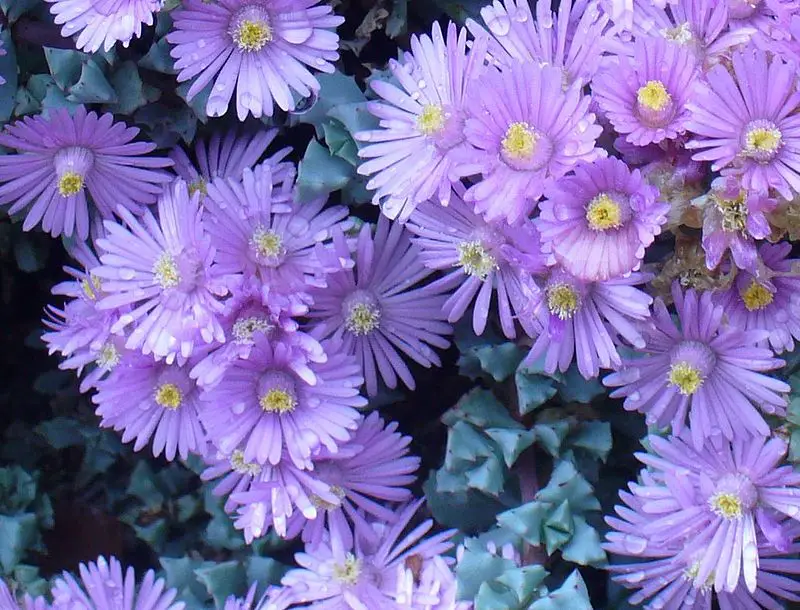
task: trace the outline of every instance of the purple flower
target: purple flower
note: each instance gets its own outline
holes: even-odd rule
[[[233,595],[230,595],[226,600],[223,610],[251,610],[256,602],[255,597],[256,591],[258,586],[258,582],[253,582],[244,598],[237,598]]]
[[[754,239],[764,239],[770,235],[771,229],[766,214],[774,210],[778,202],[762,192],[745,190],[736,177],[730,176],[726,178],[718,178],[712,184],[712,189],[705,198],[700,198],[695,202],[703,207],[703,230],[702,245],[706,255],[706,262],[709,269],[715,269],[720,263],[725,253],[730,249],[733,260],[738,268],[755,273],[758,261],[757,249]]]
[[[50,11],[54,16],[54,20],[57,25],[62,25],[61,36],[68,38],[79,32],[76,47],[87,53],[97,52],[102,47],[105,52],[110,51],[118,40],[127,48],[132,39],[140,37],[143,25],[150,26],[154,23],[154,14],[162,8],[164,0],[46,0],[52,4]]]
[[[3,44],[4,44],[2,39],[0,39],[0,57],[7,55],[7,51],[3,48]],[[4,85],[7,81],[2,77],[4,76],[0,75],[0,85]],[[2,34],[2,30],[0,27],[0,34]],[[2,586],[2,582],[0,582],[0,586]]]
[[[671,425],[674,434],[681,434],[688,413],[695,448],[701,447],[706,439],[721,435],[728,439],[769,435],[771,430],[757,410],[779,415],[785,414],[787,383],[761,373],[784,366],[784,361],[773,357],[771,350],[756,346],[770,336],[767,330],[745,331],[723,325],[723,308],[713,304],[711,293],[707,292],[699,296],[692,288],[683,294],[678,281],[671,288],[680,327],[674,322],[661,298],[656,300],[653,317],[654,325],[645,332],[646,345],[639,349],[645,356],[624,360],[618,371],[602,380],[606,386],[619,388],[610,393],[613,398],[625,397],[624,408],[645,413],[649,424],[661,427]]]
[[[687,143],[687,148],[701,150],[693,155],[693,159],[712,162],[712,171],[722,170],[722,175],[741,175],[743,187],[747,190],[764,191],[773,188],[786,198],[791,200],[793,191],[800,191],[800,160],[795,152],[800,145],[800,115],[796,111],[800,105],[800,95],[796,83],[796,65],[751,46],[732,56],[732,73],[723,65],[714,66],[707,74],[708,85],[698,88],[693,99],[688,105],[692,116],[685,127],[699,137]]]
[[[680,436],[667,439],[652,434],[647,438],[651,453],[636,455],[650,470],[642,473],[641,483],[629,485],[633,497],[632,508],[645,514],[648,520],[630,532],[609,535],[613,549],[625,546],[646,556],[651,548],[677,548],[676,559],[691,567],[691,579],[695,586],[712,586],[717,591],[734,592],[739,585],[741,576],[749,593],[756,590],[759,561],[757,546],[761,537],[779,551],[785,552],[792,542],[784,524],[785,516],[796,518],[800,513],[800,475],[789,465],[781,465],[788,448],[783,439],[739,438],[733,444],[719,436],[712,437],[700,450],[692,444],[692,432],[685,430]],[[616,520],[609,520],[613,528]]]
[[[524,362],[530,364],[544,356],[544,370],[551,374],[557,370],[565,372],[573,360],[577,360],[578,370],[587,379],[598,375],[600,368],[616,368],[622,361],[615,345],[619,335],[638,349],[644,346],[640,322],[649,319],[652,298],[635,286],[650,279],[649,275],[633,272],[626,277],[600,282],[584,282],[556,267],[550,273],[535,306],[534,313],[543,329],[534,343]]]
[[[0,136],[0,145],[17,150],[18,154],[0,155],[0,204],[12,204],[8,212],[14,214],[30,206],[22,228],[26,231],[41,223],[43,229],[55,236],[76,234],[85,240],[89,234],[90,219],[87,190],[101,218],[108,219],[119,207],[140,215],[147,204],[154,203],[164,184],[173,179],[168,174],[156,169],[171,166],[173,161],[160,157],[144,157],[156,147],[153,143],[131,142],[140,131],[119,122],[114,124],[112,114],[87,113],[81,105],[71,117],[65,109],[54,110],[48,119],[42,116],[29,117],[7,126]]]
[[[207,192],[207,184],[217,178],[233,178],[239,180],[246,169],[253,169],[262,157],[278,133],[278,129],[262,130],[252,132],[227,131],[224,136],[218,130],[206,141],[198,139],[194,149],[196,161],[196,166],[181,146],[176,147],[168,154],[175,164],[174,168],[179,177],[187,182],[190,195],[199,190],[204,196]],[[290,192],[296,171],[293,164],[283,160],[291,151],[291,147],[284,147],[262,161],[270,167],[273,186],[281,185],[279,191]]]
[[[186,0],[181,8],[173,12],[174,29],[166,38],[174,47],[171,52],[180,83],[194,79],[186,98],[191,100],[213,82],[206,106],[208,116],[221,116],[227,112],[235,88],[238,120],[244,121],[249,112],[255,117],[272,116],[275,104],[284,111],[292,111],[295,107],[293,92],[307,98],[321,87],[307,67],[325,72],[334,73],[333,61],[338,59],[338,36],[334,31],[345,19],[332,14],[332,8],[318,0],[222,0],[212,4],[199,0]]]
[[[56,579],[52,587],[53,610],[111,610],[115,608],[134,608],[138,610],[182,610],[186,605],[182,602],[174,602],[178,591],[174,589],[167,589],[163,579],[156,579],[154,570],[147,571],[141,583],[137,587],[133,567],[128,567],[124,574],[120,562],[113,556],[107,561],[102,555],[94,562],[79,565],[80,583],[71,575],[65,572],[62,576]]]
[[[289,571],[281,580],[282,587],[271,591],[267,597],[266,610],[282,610],[292,607],[302,607],[308,610],[330,610],[342,608],[365,608],[387,610],[399,610],[410,605],[411,600],[397,597],[404,592],[406,581],[414,578],[412,568],[405,562],[413,556],[415,562],[429,560],[442,554],[452,546],[448,539],[453,535],[452,530],[424,538],[434,525],[431,520],[425,521],[401,538],[421,504],[418,500],[398,510],[398,520],[391,525],[375,522],[355,527],[349,535],[342,536],[338,530],[330,530],[321,544],[295,555],[295,559],[301,567]],[[350,539],[352,544],[343,544],[342,538]]]
[[[172,362],[177,355],[181,360],[190,357],[198,340],[207,343],[224,341],[224,334],[217,318],[223,307],[218,298],[228,292],[216,265],[212,265],[214,251],[202,223],[198,192],[190,198],[185,182],[179,180],[163,193],[158,203],[158,221],[148,209],[140,221],[123,208],[117,210],[129,228],[107,220],[105,224],[107,237],[97,240],[102,265],[91,271],[101,280],[105,295],[99,302],[99,309],[112,309],[129,305],[134,307],[130,314],[123,314],[111,330],[116,332],[136,322],[125,346]]]
[[[368,159],[357,169],[360,174],[373,176],[366,186],[375,191],[373,202],[382,205],[382,212],[390,218],[405,221],[417,204],[433,198],[445,205],[450,201],[453,151],[464,146],[464,105],[466,97],[476,78],[484,70],[485,38],[479,38],[468,53],[466,29],[458,33],[454,23],[448,25],[446,42],[438,22],[433,25],[432,36],[411,37],[411,53],[406,55],[403,64],[390,59],[389,66],[399,86],[373,79],[371,86],[384,101],[369,102],[369,111],[380,119],[380,129],[359,132],[355,136],[357,140],[370,143],[359,151],[359,156]]]
[[[466,191],[464,200],[474,204],[476,212],[484,214],[488,220],[504,219],[515,224],[529,214],[549,184],[569,171],[581,160],[592,161],[606,154],[603,150],[595,147],[595,141],[602,130],[589,110],[590,97],[583,95],[581,83],[577,81],[564,90],[561,69],[554,67],[543,67],[533,63],[516,63],[504,72],[491,70],[474,85],[474,94],[468,98],[465,134],[470,147],[458,152],[455,173],[459,176],[481,175],[482,179]]]
[[[629,142],[641,146],[675,138],[685,131],[689,115],[686,104],[691,98],[697,78],[697,65],[695,57],[688,49],[659,38],[644,37],[636,40],[632,57],[619,56],[617,64],[610,64],[597,74],[592,84],[592,89],[598,104],[618,133],[624,135]]]
[[[422,203],[412,215],[406,227],[416,236],[412,240],[419,250],[419,258],[426,267],[442,272],[444,276],[439,282],[443,288],[454,291],[444,303],[443,312],[452,324],[462,318],[471,304],[475,302],[472,315],[474,332],[480,336],[487,326],[493,296],[496,292],[500,324],[507,338],[516,337],[515,318],[519,321],[526,333],[531,336],[538,334],[538,325],[528,316],[522,315],[538,290],[531,275],[545,270],[545,259],[540,253],[539,237],[531,221],[513,227],[503,223],[489,224],[459,197],[454,197],[446,208],[432,202]],[[459,194],[463,194],[463,188],[458,188]]]
[[[42,597],[32,598],[27,594],[18,602],[4,581],[0,578],[0,607],[3,610],[50,610],[50,606]]]
[[[210,445],[204,458],[208,466],[201,474],[202,481],[213,481],[219,479],[212,492],[216,496],[223,496],[227,498],[224,507],[226,512],[231,513],[235,511],[239,503],[233,500],[232,496],[238,493],[248,491],[254,482],[258,480],[264,469],[260,464],[244,459],[244,452],[239,448],[228,454],[219,451]]]
[[[651,244],[665,222],[670,207],[660,201],[658,190],[645,182],[639,170],[630,171],[623,161],[614,158],[600,159],[593,164],[581,164],[576,167],[574,175],[564,177],[552,185],[545,193],[547,199],[540,204],[540,214],[536,222],[542,241],[543,251],[549,254],[551,264],[557,264],[576,277],[588,281],[608,280],[628,273],[639,268],[647,247]]]
[[[332,265],[319,246],[330,237],[335,228],[348,229],[347,207],[335,206],[323,210],[325,199],[319,199],[304,203],[292,203],[291,193],[274,190],[271,169],[263,164],[252,171],[246,168],[241,179],[216,180],[207,186],[207,196],[204,201],[206,226],[216,251],[216,263],[220,274],[242,277],[245,282],[256,281],[262,285],[262,297],[265,303],[279,299],[286,309],[299,313],[311,303],[309,291],[312,286],[325,286],[325,274],[341,268],[341,262],[335,259]]]
[[[518,62],[532,62],[560,68],[563,74],[563,81],[565,88],[579,78],[584,85],[589,83],[600,66],[609,18],[593,0],[565,0],[559,3],[557,16],[553,14],[547,2],[536,2],[536,16],[533,15],[527,0],[503,0],[481,8],[481,17],[491,34],[489,52],[492,59],[507,68]],[[468,19],[466,25],[475,36],[486,34],[482,27],[472,19]]]
[[[420,284],[433,272],[424,266],[408,233],[400,223],[392,223],[383,215],[379,218],[373,238],[371,224],[364,224],[358,234],[355,257],[355,269],[346,269],[329,277],[327,286],[313,293],[314,305],[308,314],[311,321],[311,334],[321,339],[331,337],[341,342],[344,352],[355,356],[364,372],[368,393],[373,396],[378,392],[378,375],[390,389],[397,387],[398,377],[410,390],[415,388],[414,379],[401,354],[426,367],[441,365],[439,358],[430,346],[446,349],[450,343],[445,337],[453,331],[444,320],[442,308],[446,299],[443,288],[434,284]],[[345,236],[340,232],[334,236],[334,248],[339,258],[344,259],[350,254]]]
[[[733,285],[725,291],[715,294],[715,302],[724,308],[730,326],[744,330],[764,330],[769,332],[769,345],[777,353],[794,350],[795,339],[800,340],[800,309],[798,309],[798,297],[800,293],[800,278],[797,274],[799,259],[787,259],[792,249],[792,245],[786,241],[777,244],[763,243],[758,250],[761,266],[759,278],[746,271],[741,271],[737,274]]]
[[[289,334],[280,342],[271,342],[262,335],[254,335],[255,344],[247,360],[237,360],[230,366],[220,382],[203,395],[202,420],[214,445],[226,455],[241,448],[245,461],[276,465],[281,461],[285,450],[297,468],[311,469],[313,452],[321,445],[333,452],[350,437],[350,431],[355,429],[359,415],[357,408],[365,406],[367,401],[358,394],[363,380],[360,369],[354,358],[346,353],[336,343],[329,343],[325,350],[328,357],[326,363],[310,362],[304,349]]]
[[[96,414],[102,418],[99,425],[123,432],[121,440],[125,443],[135,440],[134,451],[140,451],[152,440],[153,455],[157,457],[163,453],[166,459],[172,461],[178,455],[185,460],[192,453],[201,453],[205,446],[205,433],[199,418],[199,390],[194,380],[189,377],[190,363],[183,366],[154,361],[135,352],[130,352],[125,355],[107,378],[97,383],[97,392],[93,397],[93,402],[97,405]]]

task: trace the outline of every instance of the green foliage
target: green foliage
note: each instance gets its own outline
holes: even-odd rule
[[[51,528],[53,524],[52,508],[48,496],[38,492],[37,474],[31,475],[19,466],[0,468],[0,570],[7,574],[13,571],[30,550],[44,551],[41,539],[41,528]]]

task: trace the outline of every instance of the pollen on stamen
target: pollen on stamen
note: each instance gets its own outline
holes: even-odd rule
[[[259,400],[259,404],[264,412],[271,413],[285,414],[293,411],[297,405],[297,401],[291,393],[285,390],[277,388],[272,388],[260,396]]]
[[[763,309],[770,305],[774,298],[772,292],[767,288],[753,279],[750,284],[741,294],[742,300],[747,310],[752,312]]]
[[[690,26],[688,22],[685,22],[672,28],[665,28],[660,30],[660,34],[667,40],[683,45],[692,41],[693,35]]]
[[[502,150],[508,157],[518,160],[526,160],[531,158],[535,151],[538,137],[531,127],[526,122],[514,122],[508,128],[501,142]]]
[[[370,334],[380,326],[381,313],[378,307],[369,303],[363,302],[354,302],[349,306],[345,322],[345,328],[357,336],[362,336]]]
[[[748,128],[745,134],[742,155],[761,163],[769,162],[775,156],[782,145],[782,132],[772,123],[765,121],[758,121]]]
[[[201,193],[201,196],[205,196],[208,194],[207,189],[207,183],[203,176],[199,176],[196,180],[188,184],[188,194],[191,196],[198,192]]]
[[[671,365],[668,375],[668,380],[669,384],[675,386],[682,395],[693,395],[701,386],[704,380],[700,370],[696,367],[687,362],[678,362]]]
[[[423,135],[432,135],[442,130],[445,125],[445,119],[444,112],[441,106],[433,104],[426,104],[423,108],[417,119],[417,128]]]
[[[274,230],[258,227],[254,232],[250,241],[250,245],[258,256],[266,260],[276,261],[282,256],[284,252],[282,236]]]
[[[237,319],[233,326],[232,332],[235,342],[241,344],[252,344],[255,333],[260,332],[266,334],[270,332],[274,327],[267,318],[255,316],[248,317]]]
[[[97,353],[97,356],[95,360],[96,365],[101,368],[108,371],[114,368],[119,364],[121,357],[119,351],[112,342],[106,342]]]
[[[571,319],[579,308],[580,300],[578,293],[573,287],[565,283],[557,283],[550,286],[546,289],[546,299],[548,310],[554,315],[563,320]]]
[[[160,406],[169,410],[175,410],[179,408],[183,401],[183,396],[179,387],[172,383],[164,383],[159,385],[155,393],[155,402]]]
[[[352,553],[347,553],[344,564],[337,564],[333,566],[333,577],[339,582],[344,585],[354,585],[358,582],[361,572],[361,561],[355,557]]]
[[[174,288],[180,284],[180,273],[176,262],[173,256],[167,252],[163,252],[154,263],[152,271],[158,283],[162,289]]]
[[[592,199],[589,203],[586,209],[586,219],[590,229],[601,232],[606,230],[619,228],[622,224],[622,211],[620,205],[613,200],[607,193],[601,193]]]
[[[84,188],[84,179],[82,175],[73,171],[66,171],[59,177],[58,184],[58,189],[61,196],[65,197],[77,194]]]
[[[96,300],[102,289],[102,281],[97,277],[90,274],[88,277],[81,280],[80,285],[86,297],[92,301]]]
[[[464,241],[458,244],[459,264],[467,275],[478,277],[482,281],[486,279],[490,272],[498,268],[498,264],[496,259],[484,246],[480,240]]]
[[[239,49],[246,52],[255,52],[261,50],[265,45],[273,40],[273,34],[272,29],[268,23],[264,20],[258,19],[259,20],[242,19],[236,26],[232,36],[234,41]]]
[[[658,80],[651,80],[637,90],[637,101],[639,105],[649,110],[658,112],[664,110],[673,99],[662,82]]]
[[[233,471],[243,475],[256,476],[261,472],[262,468],[259,464],[246,461],[242,450],[237,449],[230,455],[229,462]]]
[[[732,520],[741,518],[743,514],[743,508],[741,499],[734,493],[715,493],[709,500],[709,504],[714,513],[728,520]]]

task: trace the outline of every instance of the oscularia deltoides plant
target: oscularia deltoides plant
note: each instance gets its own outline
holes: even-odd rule
[[[7,2],[0,43],[0,242],[3,299],[7,268],[35,269],[41,255],[32,245],[59,237],[67,261],[45,312],[41,339],[81,392],[37,386],[57,417],[36,428],[36,444],[91,445],[70,495],[89,503],[101,493],[152,552],[130,552],[129,543],[48,583],[29,578],[20,545],[42,550],[32,532],[0,547],[0,610],[192,610],[215,603],[226,610],[580,610],[641,604],[653,610],[777,610],[800,599],[800,357],[800,126],[800,3],[787,0],[488,0],[465,11],[446,2],[419,0],[367,3],[324,0],[50,0],[37,10]],[[126,491],[104,491],[132,460],[150,461],[146,483],[125,480]],[[33,515],[10,490],[0,475],[0,533],[7,513]],[[24,414],[0,439],[0,473],[17,445]],[[55,434],[73,409],[82,426]],[[105,466],[87,476],[86,461],[102,452]],[[575,565],[606,569],[616,588],[598,571],[577,572]],[[158,553],[165,574],[145,570]],[[180,474],[186,490],[158,469]]]

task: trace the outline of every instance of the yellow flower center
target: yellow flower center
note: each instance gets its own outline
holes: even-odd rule
[[[713,586],[715,578],[715,573],[713,570],[703,584],[699,585],[695,582],[699,574],[700,566],[700,561],[696,561],[684,571],[684,577],[688,580],[692,582],[694,586],[705,592],[710,592]]]
[[[571,286],[565,283],[558,283],[550,286],[546,289],[547,305],[550,312],[563,320],[571,319],[578,309],[579,305],[579,296],[576,290]]]
[[[586,210],[586,219],[590,228],[595,231],[604,231],[619,228],[622,224],[622,211],[619,205],[608,194],[602,193],[592,199],[589,203]]]
[[[180,282],[180,274],[174,257],[169,252],[163,252],[159,257],[154,264],[152,271],[159,285],[164,289],[175,288]]]
[[[166,409],[175,410],[181,406],[183,399],[182,394],[178,386],[172,383],[163,383],[156,389],[155,396],[155,400],[158,405]]]
[[[283,253],[283,242],[282,238],[278,233],[271,229],[258,228],[254,232],[251,241],[251,245],[258,256],[265,258],[270,258],[274,259],[280,257]]]
[[[741,500],[738,495],[733,493],[721,492],[713,495],[709,500],[709,504],[712,510],[718,515],[728,520],[732,520],[741,518],[743,514],[743,508]]]
[[[285,390],[277,388],[274,388],[269,390],[259,398],[259,404],[264,412],[283,414],[292,412],[298,403],[292,394]]]
[[[232,333],[236,342],[242,344],[249,344],[253,342],[253,335],[257,332],[268,333],[273,327],[266,318],[255,316],[237,319],[233,326]]]
[[[782,134],[780,130],[776,128],[755,127],[748,130],[745,139],[745,154],[750,155],[766,155],[774,154],[782,144]]]
[[[485,248],[480,240],[473,240],[475,241],[462,242],[458,245],[459,263],[467,275],[476,276],[481,280],[485,280],[489,273],[498,268],[496,258]]]
[[[524,122],[514,122],[508,128],[504,137],[501,142],[502,150],[508,157],[518,160],[526,160],[531,158],[535,151],[538,137],[528,124]]]
[[[80,283],[83,291],[87,298],[93,301],[96,300],[98,295],[102,289],[102,283],[100,279],[95,276],[90,274],[88,278],[84,278]]]
[[[444,127],[445,123],[444,113],[441,106],[432,104],[426,104],[417,119],[417,128],[422,134],[430,136],[438,132]]]
[[[239,474],[254,476],[259,475],[262,469],[260,465],[256,463],[246,461],[244,457],[244,452],[240,450],[236,450],[230,455],[229,462],[232,469]]]
[[[65,197],[77,194],[84,188],[84,179],[82,175],[76,172],[70,171],[65,171],[60,177],[58,181],[58,189],[61,196]]]
[[[651,80],[637,90],[637,102],[643,107],[653,111],[661,111],[670,103],[672,99],[665,86],[660,80]]]
[[[207,184],[205,179],[201,175],[196,180],[188,185],[188,192],[189,196],[193,196],[195,193],[200,192],[202,197],[207,195]]]
[[[335,504],[324,500],[314,493],[309,498],[309,499],[314,507],[321,511],[329,512],[340,508],[341,504]],[[345,497],[345,492],[341,487],[334,485],[330,486],[331,493],[341,500]]]
[[[763,309],[772,303],[774,297],[772,293],[764,286],[753,280],[744,292],[741,293],[741,297],[748,311],[754,311]]]
[[[243,19],[237,26],[233,35],[234,41],[240,50],[247,52],[252,52],[261,50],[267,43],[273,41],[273,33],[271,27],[266,21],[258,20]]]
[[[347,553],[344,564],[337,564],[333,566],[333,576],[340,584],[352,586],[357,583],[361,573],[361,561],[355,557],[352,553]]]
[[[703,378],[699,369],[687,362],[679,362],[671,365],[668,375],[668,381],[671,385],[676,386],[681,394],[686,395],[692,395],[699,389],[703,382]]]
[[[685,22],[673,28],[667,28],[660,30],[661,35],[668,40],[682,45],[691,42],[693,36],[688,22]]]
[[[107,342],[99,350],[95,361],[98,366],[106,370],[111,370],[119,364],[121,356],[115,345],[111,342]]]
[[[364,302],[353,304],[349,309],[345,322],[345,328],[357,336],[367,335],[377,329],[380,325],[381,312],[377,307]]]

